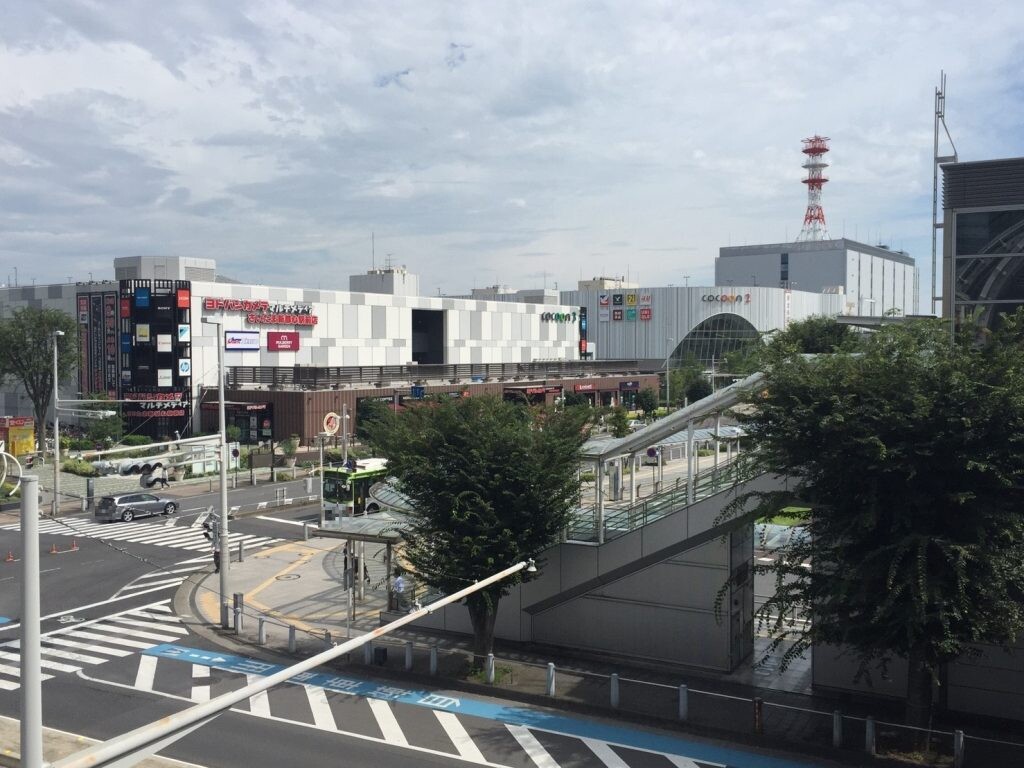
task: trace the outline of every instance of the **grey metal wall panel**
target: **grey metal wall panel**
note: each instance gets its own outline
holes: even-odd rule
[[[950,209],[1017,205],[1024,202],[1024,157],[977,162],[957,163],[942,166],[943,176],[943,208]]]

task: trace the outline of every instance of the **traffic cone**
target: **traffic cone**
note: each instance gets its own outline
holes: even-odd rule
[[[14,562],[15,560],[13,553],[10,549],[5,559],[5,562]]]
[[[55,541],[51,546],[50,554],[55,554],[59,553]]]
[[[72,545],[70,551],[77,551],[79,548],[77,544],[77,541],[74,537],[73,540]]]

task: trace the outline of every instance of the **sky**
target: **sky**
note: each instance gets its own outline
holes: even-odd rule
[[[487,286],[574,288],[580,278],[623,276],[646,285],[711,285],[719,246],[788,241],[800,232],[806,203],[801,139],[818,133],[832,139],[823,202],[830,234],[906,249],[921,267],[922,298],[929,292],[934,92],[942,69],[947,72],[946,120],[962,161],[1024,155],[1024,6],[999,0],[887,0],[883,2],[542,1],[488,2],[210,1],[4,0],[0,16],[0,282],[44,283],[112,276],[112,258],[139,254],[214,257],[219,272],[248,283],[346,289],[349,275],[391,263],[419,275],[422,294],[456,294]]]

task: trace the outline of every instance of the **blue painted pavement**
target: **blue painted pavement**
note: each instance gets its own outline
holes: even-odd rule
[[[808,762],[756,754],[663,735],[549,713],[518,706],[506,706],[472,698],[455,697],[431,691],[406,689],[360,679],[352,676],[339,676],[328,673],[306,672],[294,676],[288,682],[317,686],[327,690],[442,710],[457,711],[461,714],[583,738],[595,739],[623,746],[671,754],[714,763],[727,768],[812,768],[813,764]],[[269,676],[288,667],[225,653],[220,653],[173,644],[162,644],[143,650],[143,654],[209,666],[237,673]]]
[[[12,620],[6,617],[0,616],[0,625],[8,623]]]

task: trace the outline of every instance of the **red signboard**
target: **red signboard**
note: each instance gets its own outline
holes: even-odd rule
[[[574,385],[574,392],[583,392],[594,391],[596,386],[594,383],[585,383],[583,384],[578,384]]]
[[[131,315],[131,300],[123,297],[120,301],[120,318],[129,318]]]
[[[641,307],[639,313],[641,321],[650,321],[652,316],[652,309],[647,307]]]
[[[299,348],[299,332],[267,332],[267,347],[268,351],[297,351]]]
[[[177,289],[177,308],[182,309],[190,309],[190,289]]]

